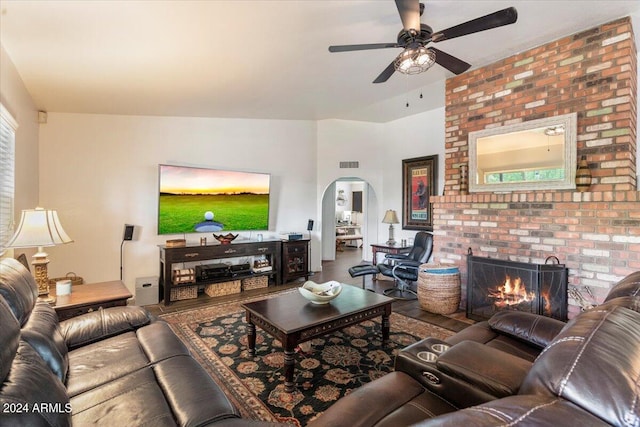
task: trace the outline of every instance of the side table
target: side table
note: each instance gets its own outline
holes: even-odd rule
[[[388,245],[386,243],[382,244],[371,244],[373,256],[372,262],[375,266],[377,263],[377,253],[394,254],[405,254],[411,251],[412,246],[402,246],[398,244],[396,245]]]
[[[282,255],[282,264],[281,268],[282,272],[282,283],[288,283],[302,277],[307,281],[309,277],[309,249],[310,239],[292,240],[282,240],[282,247],[281,251]]]
[[[60,321],[64,320],[102,308],[121,306],[125,306],[128,300],[132,295],[121,280],[112,281],[72,286],[72,293],[68,295],[55,296],[55,285],[50,288],[50,295],[56,297],[56,301],[54,308]]]

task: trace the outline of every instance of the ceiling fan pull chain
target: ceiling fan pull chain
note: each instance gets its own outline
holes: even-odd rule
[[[405,92],[406,104],[406,108],[409,108],[410,105],[408,99],[408,74],[405,74]]]

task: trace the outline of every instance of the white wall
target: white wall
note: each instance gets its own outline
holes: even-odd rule
[[[445,108],[439,108],[427,112],[388,123],[385,133],[390,145],[388,157],[392,165],[387,174],[385,182],[385,196],[383,209],[393,209],[397,211],[401,223],[402,207],[402,160],[412,158],[433,155],[438,155],[438,186],[436,194],[441,195],[444,188],[445,138]],[[402,223],[398,224],[395,229],[395,240],[414,238],[416,230],[402,230]],[[384,231],[385,241],[388,234],[388,225],[380,223],[380,227]]]
[[[18,128],[16,132],[16,163],[14,221],[18,222],[20,218],[21,209],[34,209],[38,203],[38,136],[39,126],[37,122],[37,108],[26,89],[11,60],[4,49],[0,45],[0,101],[16,120],[18,124]],[[34,250],[19,251],[33,254]]]
[[[368,212],[379,225],[377,230],[369,230],[370,235],[376,235],[379,242],[386,241],[388,237],[388,225],[380,223],[387,208],[396,210],[399,216],[402,214],[402,159],[438,154],[439,158],[438,173],[438,194],[442,194],[444,186],[444,156],[445,114],[444,107],[426,112],[383,124],[338,120],[327,120],[318,122],[318,155],[317,164],[318,176],[317,180],[318,210],[325,189],[334,181],[342,177],[358,177],[370,184],[378,201],[377,212]],[[414,238],[416,231],[411,230],[403,230],[400,223],[395,228],[395,240]],[[339,169],[339,161],[360,161],[359,169]],[[371,259],[370,251],[366,250],[362,254],[367,261]]]
[[[50,249],[49,277],[57,277],[72,271],[91,282],[118,279],[120,274],[120,247],[125,223],[136,225],[138,238],[124,245],[124,281],[130,290],[135,290],[135,278],[159,275],[158,247],[167,239],[183,236],[157,236],[156,229],[158,178],[157,164],[164,163],[222,168],[270,173],[272,190],[270,213],[270,229],[275,237],[279,231],[305,231],[308,218],[313,218],[316,211],[316,123],[311,121],[292,121],[159,117],[144,117],[50,113],[48,122],[40,128],[40,206],[57,209],[64,228],[75,242]],[[197,242],[200,236],[196,234],[186,235],[187,240]]]
[[[358,178],[371,184],[373,191],[377,193],[382,192],[383,183],[384,158],[379,155],[384,142],[384,124],[365,122],[338,120],[326,120],[318,122],[317,183],[318,207],[318,219],[321,224],[327,220],[333,222],[327,230],[333,229],[334,217],[323,218],[321,210],[323,196],[328,187],[335,181],[341,178]],[[359,161],[359,169],[340,169],[339,165],[341,161]],[[328,254],[332,253],[328,245],[334,245],[334,242],[323,241],[323,253]],[[375,217],[380,213],[367,208],[368,215]],[[366,260],[368,251],[363,251],[363,255]],[[381,200],[382,194],[376,194],[378,199]],[[375,234],[375,229],[368,232]],[[333,258],[329,255],[328,260]],[[322,230],[322,226],[318,228]]]

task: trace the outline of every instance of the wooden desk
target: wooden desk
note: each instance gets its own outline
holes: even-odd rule
[[[68,295],[56,296],[56,289],[55,285],[50,287],[50,295],[56,297],[56,302],[54,308],[60,321],[99,309],[117,306],[125,306],[127,301],[132,295],[121,280],[112,281],[72,286],[72,292]]]
[[[377,263],[377,253],[394,254],[405,254],[411,251],[412,246],[402,246],[398,244],[392,246],[385,244],[371,244],[373,256],[372,262],[375,266]]]

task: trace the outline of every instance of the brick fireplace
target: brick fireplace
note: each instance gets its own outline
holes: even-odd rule
[[[468,318],[476,320],[486,320],[499,311],[522,311],[542,315],[564,321],[567,321],[567,291],[568,277],[567,270],[564,265],[553,263],[538,264],[519,262],[474,256],[469,249],[467,260],[468,269],[467,286],[467,304],[466,313]],[[551,256],[547,261],[556,258]]]
[[[466,250],[473,246],[475,255],[518,262],[542,264],[548,256],[555,255],[569,270],[569,295],[580,295],[590,302],[601,302],[611,285],[627,274],[640,269],[640,198],[637,188],[636,142],[637,122],[637,55],[630,18],[623,18],[540,46],[448,80],[446,90],[445,195],[433,197],[434,217],[434,261],[458,265],[462,274],[462,308],[466,309]],[[580,193],[569,190],[460,194],[460,165],[468,165],[468,136],[469,132],[573,112],[577,113],[578,158],[586,155],[593,177],[589,192]],[[572,297],[568,301],[568,318],[573,317],[581,308],[579,301]]]

